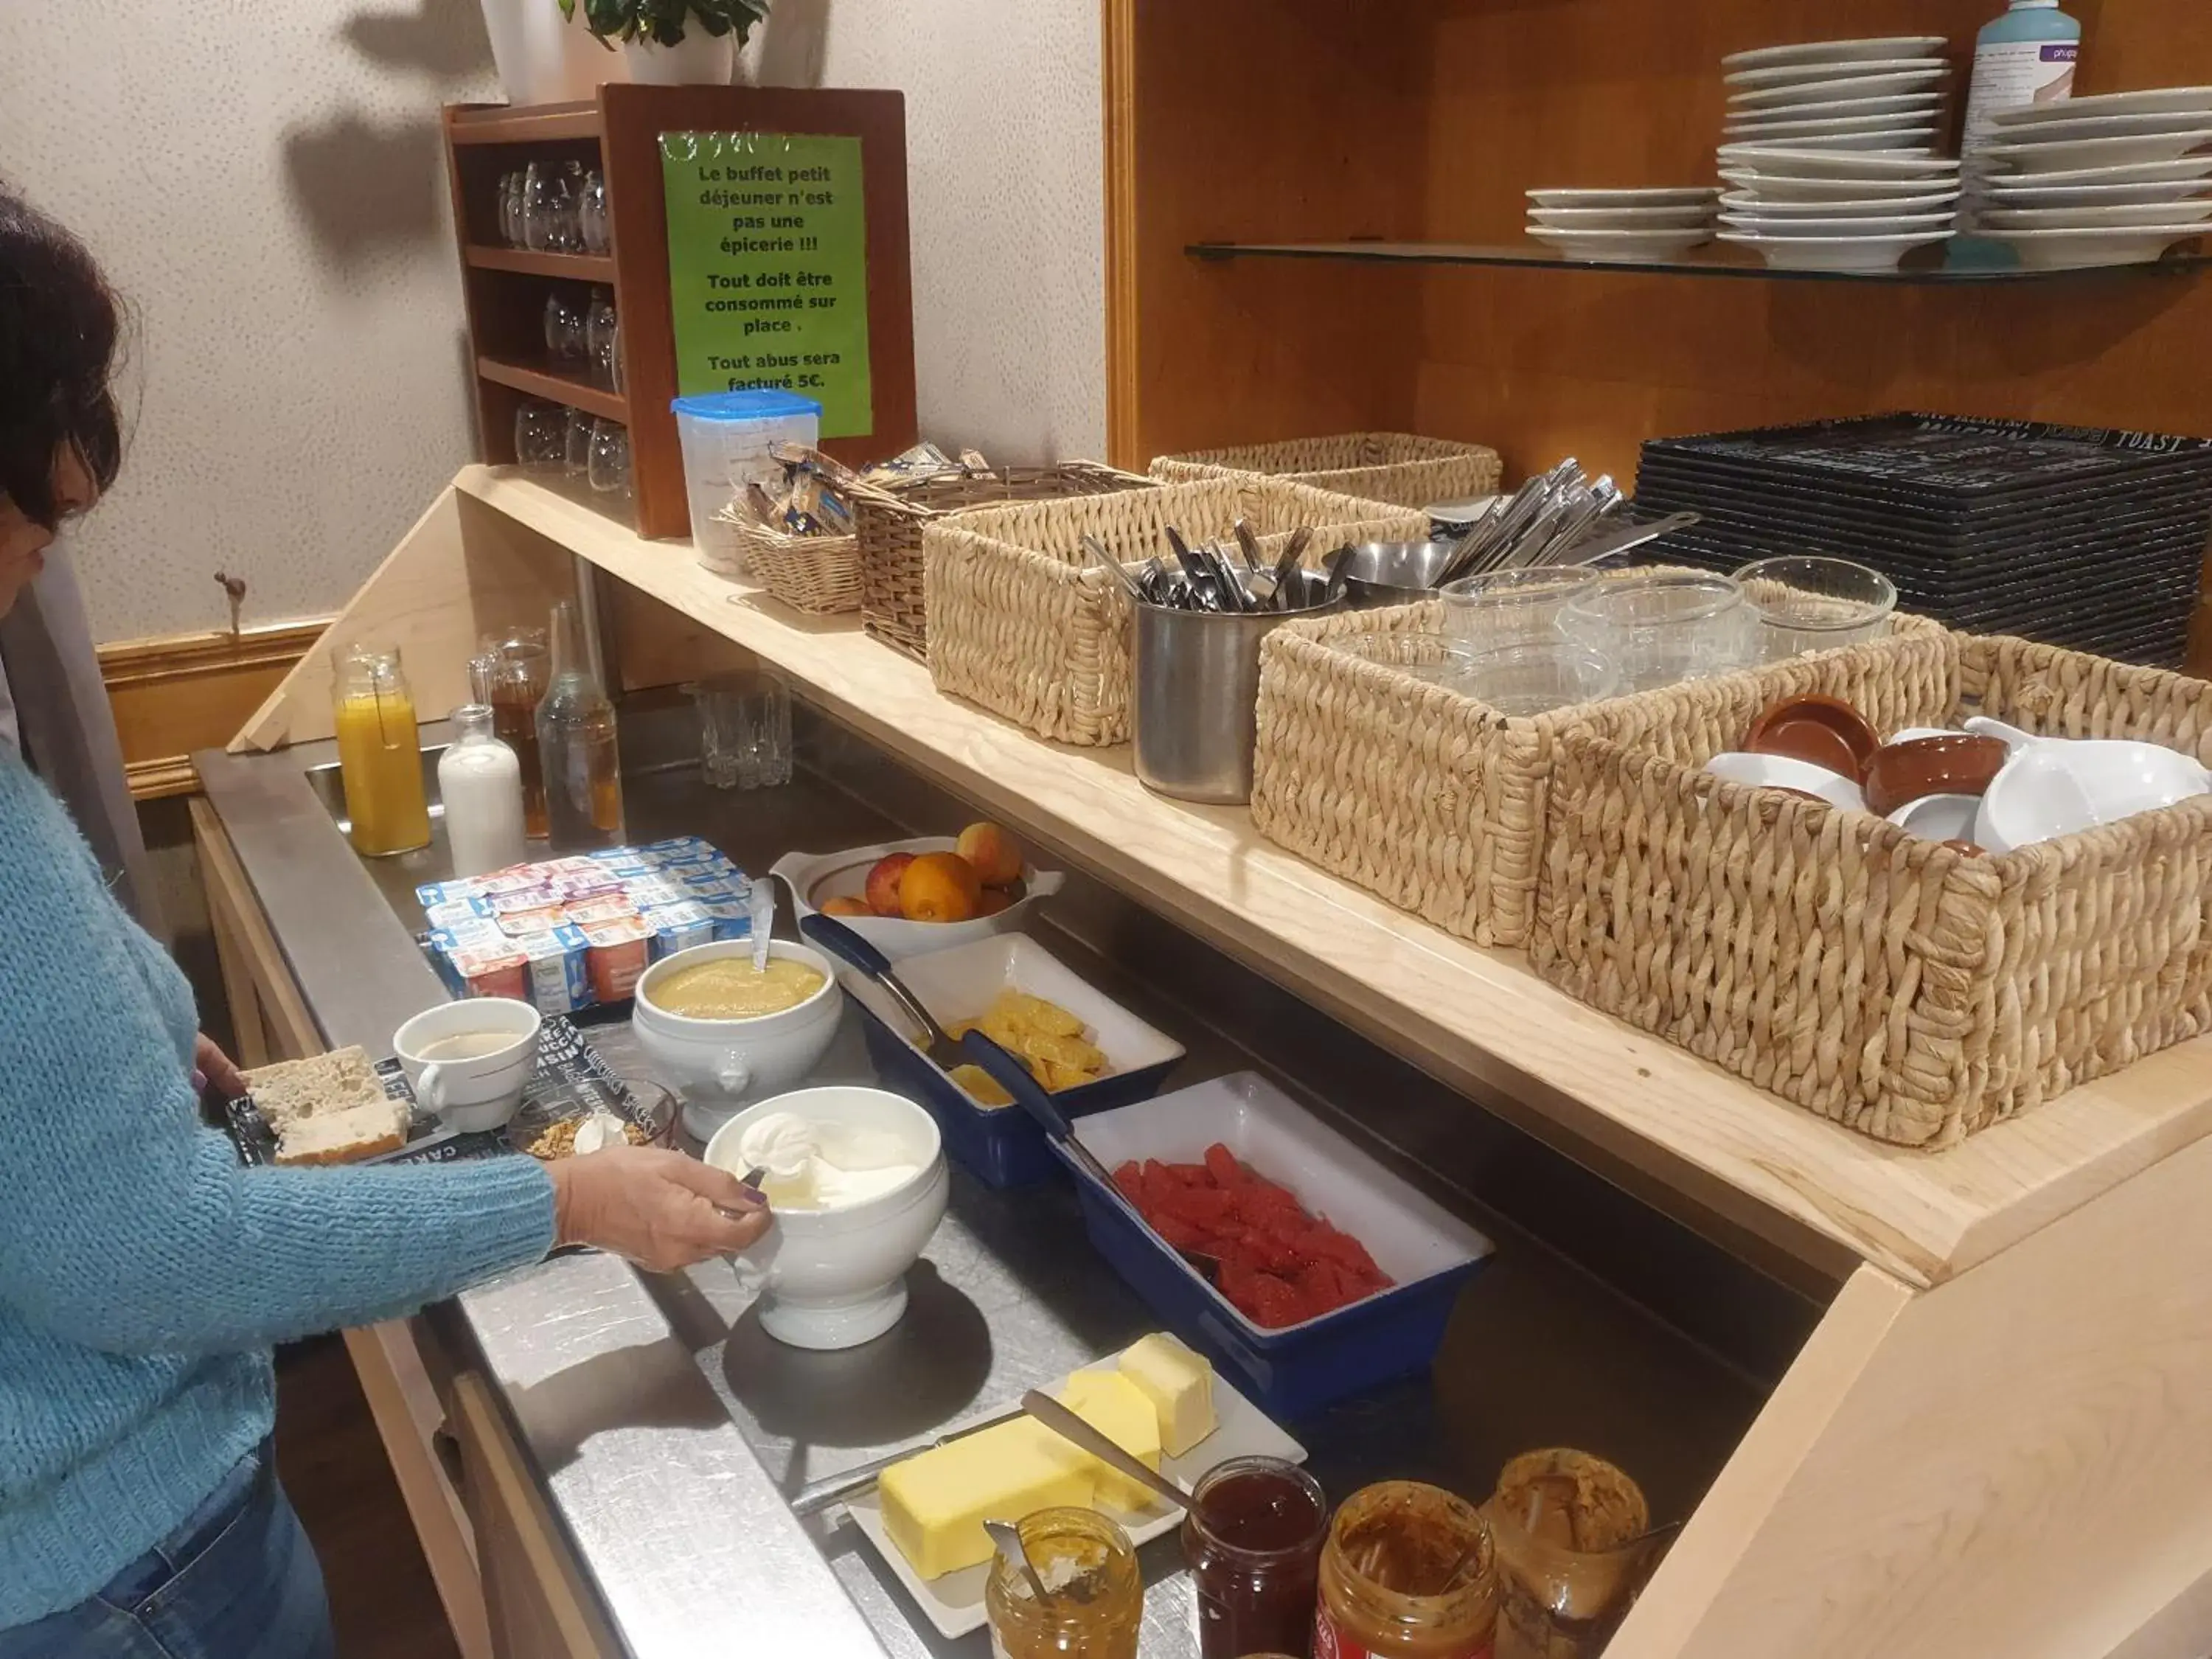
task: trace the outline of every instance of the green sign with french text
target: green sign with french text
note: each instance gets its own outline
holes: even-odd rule
[[[740,132],[668,132],[661,136],[678,385],[684,396],[756,387],[782,387],[821,402],[823,438],[866,434],[873,429],[867,313],[867,274],[861,143],[858,137]]]

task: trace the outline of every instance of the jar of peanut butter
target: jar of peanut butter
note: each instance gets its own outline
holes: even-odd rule
[[[1474,1506],[1439,1488],[1414,1481],[1390,1481],[1370,1486],[1353,1494],[1337,1511],[1321,1560],[1313,1659],[1491,1659],[1498,1606],[1493,1547],[1489,1528]]]

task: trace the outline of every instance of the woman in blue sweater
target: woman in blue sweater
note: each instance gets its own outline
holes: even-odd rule
[[[550,1167],[520,1157],[453,1167],[329,1170],[241,1169],[222,1136],[201,1126],[188,1077],[196,1061],[219,1076],[234,1069],[200,1036],[189,987],[165,954],[110,898],[83,839],[12,749],[0,744],[0,1659],[322,1659],[333,1647],[319,1567],[270,1468],[273,1342],[398,1316],[570,1242],[594,1244],[664,1272],[748,1246],[769,1224],[763,1206],[732,1177],[673,1152],[620,1148]],[[118,335],[117,308],[92,258],[68,234],[0,191],[0,616],[39,570],[59,521],[89,507],[119,465],[118,421],[108,384]]]

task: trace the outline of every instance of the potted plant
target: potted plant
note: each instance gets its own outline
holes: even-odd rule
[[[729,84],[736,51],[744,44],[752,26],[766,15],[766,0],[557,0],[563,15],[573,21],[580,9],[586,30],[611,52],[618,42],[627,60],[631,82],[653,84]]]

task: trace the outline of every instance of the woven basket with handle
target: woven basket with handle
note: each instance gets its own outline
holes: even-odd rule
[[[973,701],[1048,738],[1092,747],[1129,739],[1130,664],[1127,595],[1080,550],[1081,537],[1091,534],[1125,563],[1168,553],[1164,532],[1172,525],[1193,543],[1230,540],[1238,518],[1247,520],[1267,557],[1278,555],[1291,530],[1314,527],[1309,563],[1346,541],[1414,538],[1425,533],[1423,514],[1245,473],[1199,483],[975,511],[932,525],[927,532],[931,672],[939,690]]]
[[[870,489],[854,497],[855,520],[860,554],[863,624],[866,633],[920,659],[927,656],[928,626],[922,541],[927,526],[952,514],[976,507],[1153,488],[1154,480],[1080,459],[1046,467],[999,468],[915,482],[893,491]]]
[[[2212,760],[2212,684],[2014,639],[1951,636],[1955,669],[1860,647],[1678,690],[1680,714],[1656,739],[1625,741],[1592,731],[1563,737],[1554,764],[1530,958],[1540,975],[1578,998],[1859,1133],[1897,1145],[1939,1148],[2212,1026],[2212,796],[1991,857],[1908,837],[1876,817],[1716,779],[1697,769],[1778,694],[1820,691],[1851,701],[1880,727],[1950,724],[1978,709],[2048,736],[2142,738]]]
[[[1500,459],[1494,449],[1468,443],[1397,433],[1357,433],[1195,452],[1154,459],[1152,475],[1168,483],[1193,482],[1231,472],[1258,473],[1362,499],[1418,508],[1492,494],[1499,487]]]
[[[1678,698],[1673,687],[1530,717],[1505,715],[1461,691],[1420,677],[1425,653],[1449,626],[1445,602],[1434,601],[1294,624],[1275,631],[1263,648],[1253,811],[1255,825],[1271,840],[1457,936],[1483,945],[1516,947],[1528,942],[1544,843],[1546,792],[1560,734],[1585,725],[1625,741],[1734,743],[1741,734],[1706,719],[1707,706]],[[1918,646],[1885,645],[1925,658],[1942,630],[1917,618],[1899,618],[1897,639],[1918,636]],[[1340,647],[1355,636],[1376,632],[1403,636],[1402,653],[1376,651],[1365,657]],[[1669,723],[1691,720],[1680,733]]]

